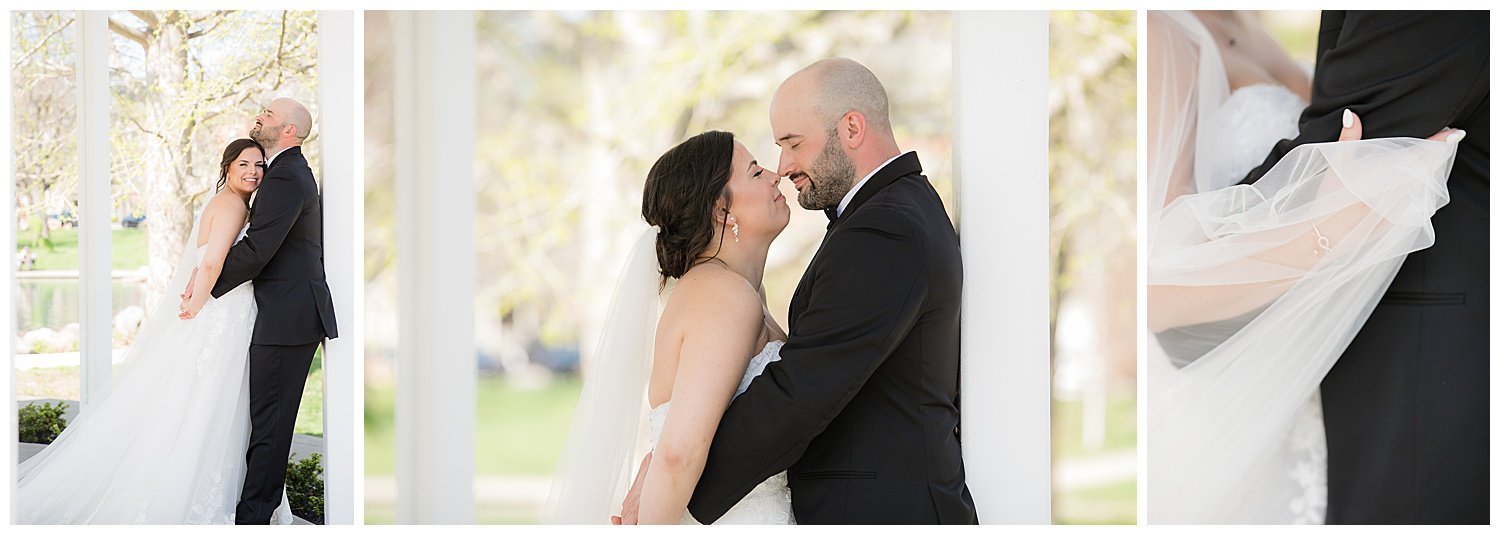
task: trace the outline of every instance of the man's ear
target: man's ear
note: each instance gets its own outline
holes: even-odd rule
[[[840,136],[844,145],[851,150],[859,148],[863,143],[867,130],[867,124],[864,115],[857,111],[849,111],[840,119],[839,128]]]

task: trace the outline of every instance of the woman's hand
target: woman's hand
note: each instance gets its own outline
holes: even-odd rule
[[[1343,113],[1341,130],[1338,141],[1356,141],[1362,139],[1362,122],[1357,114],[1346,108]],[[1432,141],[1441,141],[1451,143],[1458,143],[1466,136],[1466,132],[1460,129],[1444,128],[1435,134],[1425,139]]]
[[[206,298],[199,294],[191,297],[182,301],[179,306],[180,313],[178,314],[179,319],[188,320],[195,318],[206,302]]]

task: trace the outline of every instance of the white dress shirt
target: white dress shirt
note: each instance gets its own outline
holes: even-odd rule
[[[893,161],[902,155],[898,155],[889,159],[873,170],[854,185],[841,200],[837,208],[837,215],[841,217],[843,212],[855,195],[860,189],[871,177]]]

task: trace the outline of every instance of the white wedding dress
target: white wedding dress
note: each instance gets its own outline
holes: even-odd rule
[[[1148,522],[1155,524],[1273,524],[1322,523],[1327,503],[1327,453],[1317,388],[1384,293],[1406,255],[1434,243],[1430,216],[1448,201],[1446,183],[1456,146],[1441,142],[1404,138],[1309,144],[1294,148],[1252,186],[1237,183],[1263,160],[1278,140],[1297,136],[1297,118],[1306,103],[1282,85],[1250,85],[1231,92],[1214,40],[1189,12],[1149,12],[1148,111],[1148,283],[1150,315],[1175,318],[1167,328],[1155,328],[1148,344]]]
[[[245,283],[219,298],[208,300],[193,321],[177,319],[176,294],[163,297],[145,322],[124,361],[116,367],[115,380],[107,397],[92,402],[48,447],[18,466],[15,521],[21,524],[232,524],[245,472],[249,428],[248,399],[248,352],[257,310],[252,283]],[[169,288],[183,288],[194,266],[200,265],[206,247],[200,247],[180,264]],[[273,523],[290,524],[292,515],[284,497],[273,517]],[[188,243],[197,243],[196,224]]]
[[[786,472],[782,471],[760,483],[716,521],[714,525],[778,525],[795,524],[791,504],[791,496]],[[735,392],[736,398],[748,388],[752,380],[761,374],[769,363],[780,360],[779,353],[784,341],[770,341],[759,354],[751,358]],[[649,417],[653,448],[658,440],[669,411],[670,400],[651,410]],[[699,524],[689,513],[685,511],[680,523],[692,525]]]

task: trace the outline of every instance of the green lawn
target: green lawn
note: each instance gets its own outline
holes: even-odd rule
[[[1106,404],[1104,444],[1099,451],[1088,451],[1083,445],[1081,425],[1083,418],[1083,403],[1076,401],[1056,401],[1053,405],[1053,443],[1054,461],[1105,454],[1117,454],[1133,450],[1136,446],[1136,404],[1134,396],[1114,396]],[[1133,479],[1097,486],[1054,492],[1053,505],[1054,524],[1135,524],[1137,480]]]
[[[78,233],[76,229],[53,229],[49,239],[43,240],[40,233],[40,217],[32,217],[30,230],[18,232],[16,249],[17,253],[24,247],[29,247],[37,259],[35,270],[75,270],[79,268],[78,253]],[[141,228],[113,230],[111,240],[111,261],[112,269],[128,270],[137,269],[148,264],[148,250],[145,231]]]
[[[515,388],[500,377],[483,377],[477,383],[476,465],[476,475],[547,475],[553,472],[581,388],[581,382],[575,378],[559,379],[540,389]],[[394,475],[395,453],[395,385],[367,385],[365,394],[366,474]]]

